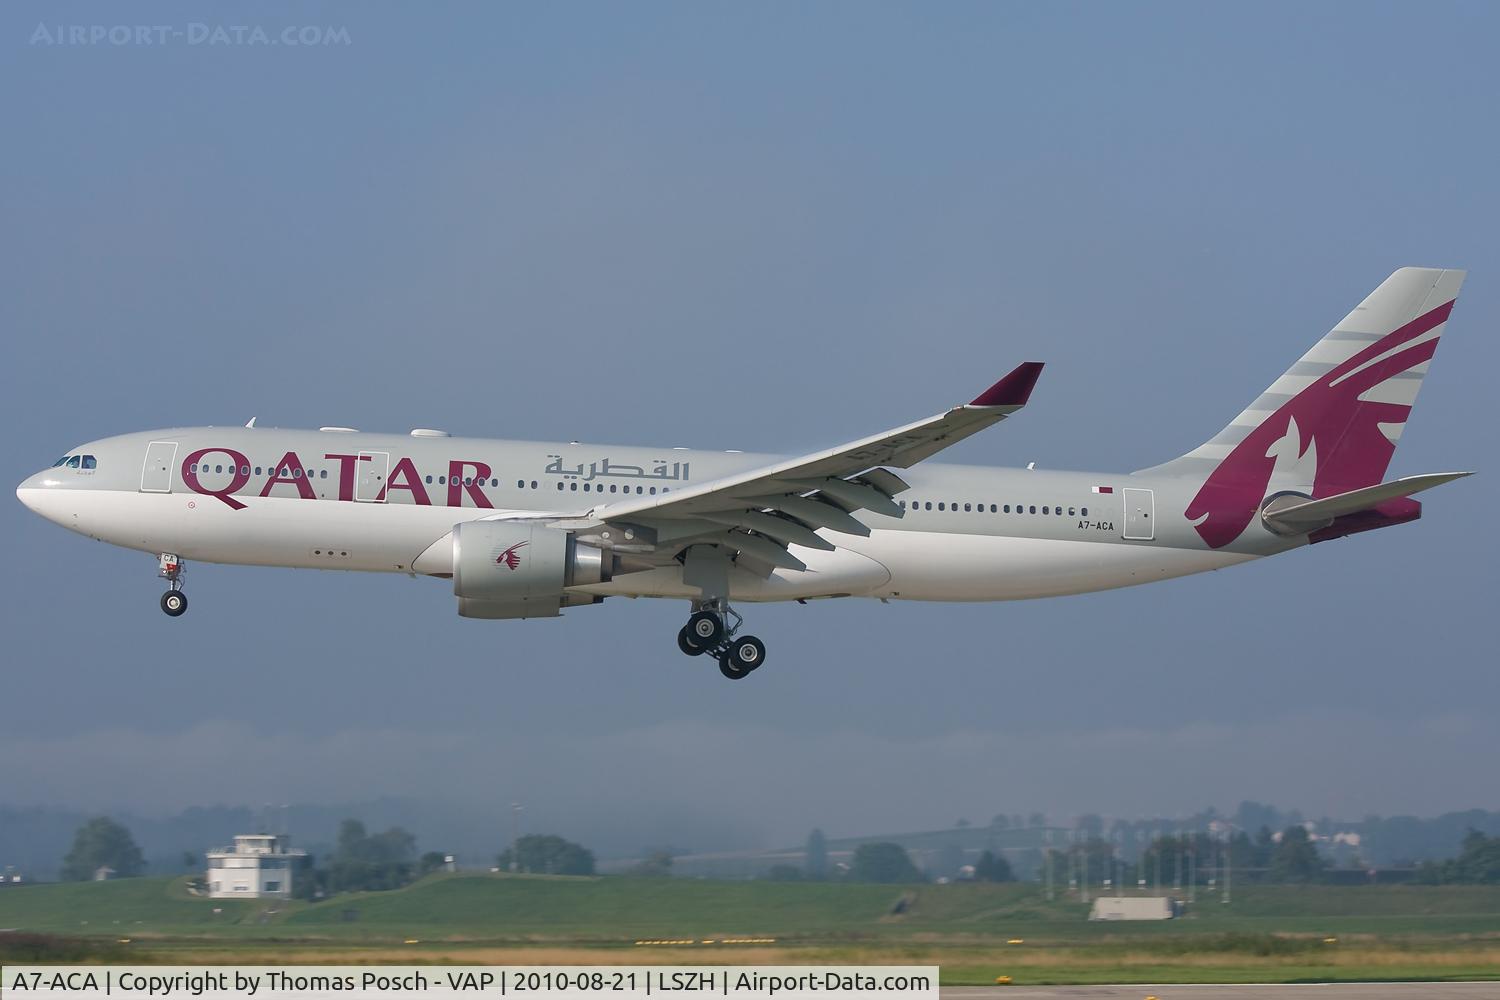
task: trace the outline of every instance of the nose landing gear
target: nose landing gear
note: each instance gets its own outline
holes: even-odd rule
[[[766,653],[764,644],[757,637],[737,635],[744,620],[724,600],[695,602],[695,610],[688,622],[679,632],[677,638],[679,649],[687,655],[694,656],[711,653],[717,661],[722,675],[733,680],[743,679],[763,663]],[[732,624],[727,624],[725,619],[733,619]]]
[[[160,605],[163,612],[172,617],[181,616],[187,609],[187,598],[183,592],[181,579],[185,568],[178,556],[168,553],[161,553],[159,563],[159,577],[168,580],[170,589],[161,596]]]

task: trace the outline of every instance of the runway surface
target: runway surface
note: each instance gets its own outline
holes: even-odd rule
[[[1500,982],[1455,982],[1448,983],[1274,984],[1216,985],[1126,985],[945,987],[941,989],[942,1000],[1142,1000],[1150,995],[1162,1000],[1409,1000],[1500,1000]]]

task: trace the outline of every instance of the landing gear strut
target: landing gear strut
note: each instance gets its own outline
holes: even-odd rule
[[[168,580],[170,589],[161,596],[160,605],[164,613],[172,617],[181,616],[187,609],[187,599],[182,589],[182,577],[185,566],[176,554],[164,553],[160,555],[159,577]]]
[[[679,632],[677,638],[679,649],[687,655],[695,656],[710,652],[718,662],[721,675],[734,680],[743,679],[760,666],[766,657],[765,645],[757,637],[737,635],[744,620],[724,600],[706,600],[694,603],[694,611],[687,624]]]

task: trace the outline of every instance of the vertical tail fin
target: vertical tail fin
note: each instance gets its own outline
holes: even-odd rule
[[[1224,429],[1190,453],[1144,472],[1199,478],[1204,483],[1185,513],[1207,543],[1216,548],[1229,543],[1242,533],[1269,491],[1292,490],[1320,498],[1377,484],[1385,474],[1466,272],[1448,269],[1403,268],[1395,272]]]

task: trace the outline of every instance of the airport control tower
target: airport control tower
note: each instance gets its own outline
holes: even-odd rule
[[[290,847],[290,838],[283,834],[236,835],[233,846],[214,848],[207,852],[208,867],[207,882],[210,898],[291,898],[294,867],[307,852]]]

